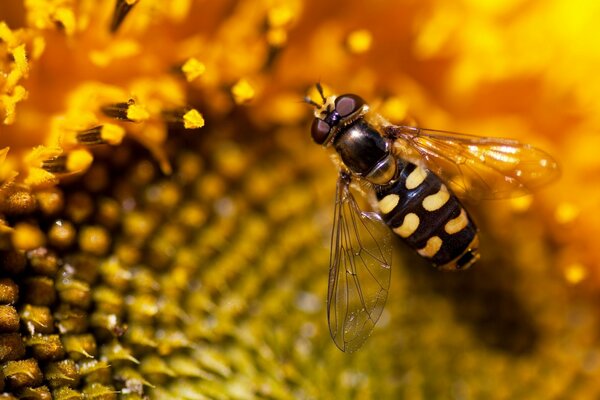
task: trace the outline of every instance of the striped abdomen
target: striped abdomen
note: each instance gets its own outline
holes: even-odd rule
[[[479,256],[477,249],[478,243],[477,229],[467,212],[456,197],[435,174],[412,163],[398,163],[399,173],[398,178],[388,185],[375,187],[380,213],[385,222],[410,246],[422,256],[430,260],[436,266],[442,269],[460,269],[467,268],[477,260]]]

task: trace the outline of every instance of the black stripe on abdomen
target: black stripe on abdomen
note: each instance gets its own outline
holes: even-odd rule
[[[453,269],[462,267],[461,262],[468,267],[478,256],[474,244],[477,240],[477,229],[470,217],[457,198],[442,182],[436,175],[425,169],[410,163],[399,163],[400,172],[398,178],[391,184],[384,186],[376,186],[375,190],[379,204],[380,213],[385,222],[411,247],[437,266],[446,267]],[[466,252],[473,252],[470,258]],[[457,264],[456,259],[462,259]]]

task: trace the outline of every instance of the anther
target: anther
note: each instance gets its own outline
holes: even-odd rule
[[[205,64],[196,59],[192,57],[187,60],[179,69],[185,76],[187,81],[191,82],[203,75],[206,70]]]
[[[128,102],[124,102],[111,104],[107,105],[101,107],[101,111],[107,116],[115,119],[133,122],[140,122],[148,119],[149,115],[148,111],[142,106],[137,104],[132,98]]]
[[[247,79],[241,78],[231,89],[231,93],[236,104],[241,105],[250,102],[254,98],[255,94],[255,90]]]
[[[203,127],[205,123],[203,116],[200,112],[195,109],[183,108],[176,108],[178,109],[165,110],[162,112],[163,118],[167,123],[171,124],[182,125],[186,129],[197,129]]]
[[[133,7],[133,6],[139,2],[139,0],[117,0],[114,11],[113,16],[110,27],[110,32],[115,33],[121,25],[126,17]]]
[[[93,127],[89,129],[77,132],[76,136],[78,144],[89,145],[108,144],[115,145],[120,144],[125,133],[124,129],[119,126],[111,124],[106,124]]]
[[[66,155],[61,155],[42,161],[42,169],[53,174],[60,174],[78,172],[87,169],[91,163],[93,159],[92,155],[88,151],[81,149],[72,151]]]

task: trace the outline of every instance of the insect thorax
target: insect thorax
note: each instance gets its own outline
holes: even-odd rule
[[[377,129],[363,118],[360,118],[349,125],[341,128],[334,140],[333,145],[340,156],[345,166],[353,173],[377,185],[384,185],[390,182],[396,174],[396,161],[390,151],[390,144],[380,133]]]

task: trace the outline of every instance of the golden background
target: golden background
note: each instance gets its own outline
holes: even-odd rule
[[[9,398],[130,399],[377,398],[436,399],[590,399],[600,395],[599,302],[600,150],[600,29],[597,22],[600,5],[586,0],[332,1],[273,0],[222,2],[182,0],[99,1],[85,0],[23,0],[1,4],[0,31],[0,391]],[[398,241],[387,308],[368,343],[354,355],[341,354],[330,339],[325,316],[328,257],[336,171],[327,154],[309,139],[311,111],[301,99],[318,80],[334,93],[357,92],[393,122],[413,121],[422,126],[481,135],[510,137],[539,146],[555,156],[563,168],[561,180],[525,198],[484,202],[469,207],[482,232],[482,260],[466,273],[438,273]],[[114,32],[109,31],[115,7],[132,8]],[[101,110],[109,106],[127,113],[125,118],[112,118]],[[104,144],[84,143],[82,131]]]

